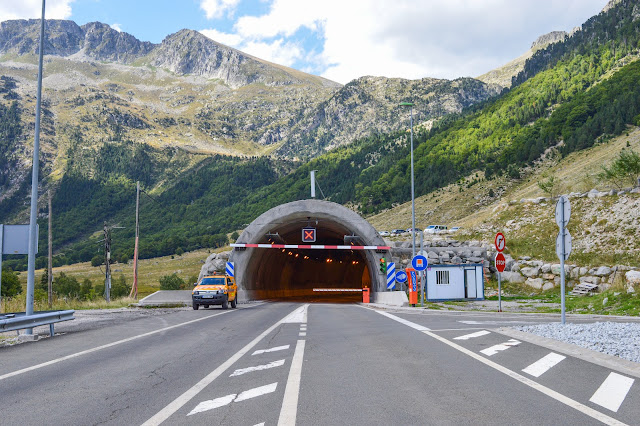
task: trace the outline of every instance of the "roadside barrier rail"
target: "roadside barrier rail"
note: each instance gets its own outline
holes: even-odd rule
[[[32,328],[48,324],[50,327],[50,336],[54,337],[54,323],[71,320],[74,320],[74,310],[66,310],[62,311],[43,311],[34,313],[33,315],[27,316],[25,312],[15,313],[0,314],[0,332],[14,331],[23,329]]]

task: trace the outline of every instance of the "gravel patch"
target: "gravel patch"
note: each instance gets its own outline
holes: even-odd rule
[[[514,329],[576,345],[589,349],[615,356],[631,361],[640,363],[640,323],[597,322],[588,324],[567,324],[553,323],[536,325],[511,327]]]

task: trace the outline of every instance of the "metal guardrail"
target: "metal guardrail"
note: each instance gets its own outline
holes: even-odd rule
[[[54,337],[54,323],[63,321],[74,320],[74,310],[66,310],[64,311],[43,311],[34,313],[33,315],[27,316],[25,312],[15,313],[0,314],[0,332],[13,331],[30,328],[49,324],[50,328],[50,336]]]

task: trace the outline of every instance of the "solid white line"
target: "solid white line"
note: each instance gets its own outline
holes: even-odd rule
[[[259,387],[245,391],[238,395],[234,402],[239,402],[256,397],[270,393],[275,392],[277,386],[277,382],[271,384]]]
[[[616,373],[612,372],[593,395],[589,401],[599,405],[612,411],[617,412],[634,382],[634,379],[629,378]]]
[[[552,352],[547,355],[539,360],[533,363],[524,369],[522,371],[535,377],[540,377],[540,376],[566,358],[565,356]]]
[[[488,356],[490,356],[494,355],[500,351],[503,351],[511,347],[519,345],[521,342],[519,341],[514,339],[510,339],[510,340],[504,343],[495,345],[485,349],[481,350],[480,352]]]
[[[474,333],[463,335],[464,336],[455,337],[454,340],[468,340],[472,338],[479,337],[489,334],[490,334],[490,332],[486,330],[482,330]]]
[[[597,420],[609,425],[626,425],[617,420],[561,394],[511,370],[496,363],[436,334],[429,331],[423,331],[423,333],[463,353],[492,368],[560,402]],[[392,314],[386,314],[387,317],[394,319]],[[381,314],[386,313],[375,311]]]
[[[284,319],[281,321],[284,323],[307,323],[307,311],[310,304],[305,304],[294,311]]]
[[[284,322],[291,314],[285,317],[271,326],[230,358],[193,386],[157,413],[143,424],[143,426],[155,426],[161,424],[193,398],[207,386],[228,369],[239,359],[247,353],[265,337]]]
[[[239,369],[235,370],[229,377],[239,376],[251,372],[264,370],[273,368],[278,367],[284,365],[285,360],[284,359],[280,360],[274,361],[273,362],[263,365],[256,366]]]
[[[382,315],[408,326],[419,331],[429,331],[430,329],[421,325],[412,322],[396,316],[385,312],[379,311],[375,311]]]
[[[279,426],[295,426],[296,422],[298,401],[300,386],[303,357],[305,345],[305,340],[298,340],[295,350],[285,390],[284,397],[278,423]]]
[[[198,322],[220,315],[221,315],[235,311],[231,310],[214,314],[182,323],[138,335],[89,349],[65,356],[39,364],[9,373],[0,376],[0,380],[8,378],[31,371],[84,355],[99,351],[108,348],[135,340],[169,330]]]
[[[280,346],[272,348],[259,350],[257,350],[251,355],[257,355],[265,353],[275,352],[277,351],[289,349],[290,345],[283,345],[285,346]]]
[[[186,415],[189,416],[202,412],[207,411],[227,405],[234,401],[237,395],[235,394],[231,394],[229,395],[211,400],[201,402],[190,412]]]

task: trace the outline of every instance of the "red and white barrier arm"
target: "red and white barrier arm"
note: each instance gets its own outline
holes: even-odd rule
[[[271,244],[238,244],[234,243],[229,245],[233,248],[255,248],[278,249],[305,249],[346,250],[384,250],[388,251],[392,248],[388,246],[366,246],[344,245],[305,245]]]

